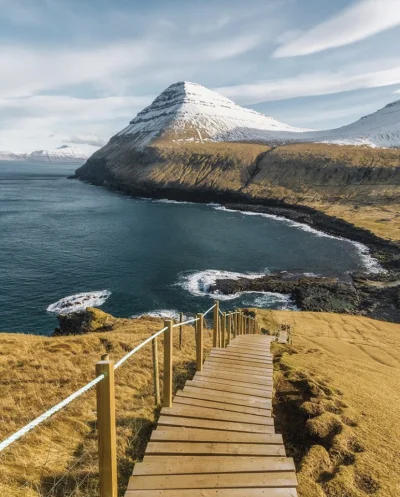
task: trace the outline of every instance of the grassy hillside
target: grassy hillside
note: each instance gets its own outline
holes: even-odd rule
[[[129,140],[120,138],[112,141],[96,153],[77,172],[78,177],[100,185],[104,184],[136,194],[165,195],[179,196],[183,192],[195,199],[226,199],[248,201],[271,202],[312,207],[350,222],[356,226],[366,228],[384,238],[400,240],[400,150],[321,144],[298,144],[284,145],[273,148],[264,145],[243,143],[184,143],[161,141],[139,151],[129,144]],[[365,206],[369,210],[366,216]]]
[[[1,441],[95,377],[95,365],[103,353],[109,353],[111,359],[117,360],[156,331],[163,327],[163,320],[152,318],[135,319],[112,319],[113,331],[63,337],[49,337],[4,333],[0,334],[0,369],[1,385],[0,408],[1,417],[0,436]],[[95,393],[92,389],[44,424],[4,451],[0,457],[0,495],[6,497],[92,497],[97,494],[98,471]],[[153,389],[153,377],[151,344],[148,344],[116,371],[116,409],[118,448],[118,463],[120,494],[122,495],[135,460],[141,456],[155,419]],[[178,350],[178,331],[174,337],[174,382],[175,388],[183,384],[188,373],[192,375],[195,357],[194,328],[185,325],[183,335],[183,348]],[[160,339],[159,352],[160,374],[162,380],[162,339]],[[211,343],[211,331],[205,331],[205,346],[209,347]]]
[[[293,346],[274,345],[276,390],[275,411],[277,418],[277,429],[282,431],[289,454],[294,457],[299,471],[299,497],[395,497],[400,492],[400,463],[396,454],[400,454],[400,394],[398,386],[400,381],[400,326],[361,317],[322,313],[255,310],[263,328],[273,331],[283,323],[291,325],[294,332]]]

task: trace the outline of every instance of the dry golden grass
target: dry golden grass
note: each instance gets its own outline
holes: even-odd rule
[[[328,204],[324,203],[316,203],[311,206],[331,216],[337,217],[357,226],[368,230],[380,237],[385,239],[399,241],[400,239],[400,203],[388,205],[363,205],[355,204],[355,205],[339,203]]]
[[[386,167],[398,167],[400,162],[400,149],[395,149],[373,148],[366,146],[340,145],[320,143],[293,143],[277,147],[276,152],[280,156],[286,160],[295,159],[302,162],[313,163],[319,162],[326,163],[343,164],[351,166]]]
[[[142,318],[137,320],[121,319],[114,320],[114,331],[64,337],[47,337],[17,334],[0,334],[0,380],[1,386],[0,409],[0,441],[94,378],[95,364],[104,353],[109,353],[111,359],[118,360],[134,347],[163,326],[162,320],[154,318]],[[0,458],[0,495],[6,497],[35,497],[39,496],[66,497],[92,497],[97,494],[98,473],[95,393],[93,389],[55,415],[47,422],[5,450]],[[158,414],[154,406],[151,344],[148,344],[119,368],[116,372],[116,405],[118,448],[119,488],[122,495],[135,460],[140,457],[154,422]],[[195,356],[194,327],[184,326],[182,351],[178,349],[178,327],[174,330],[174,387],[182,386],[188,374],[192,374]],[[162,380],[162,339],[159,338],[160,375]],[[205,330],[205,349],[211,345],[211,333]]]
[[[299,497],[366,497],[371,494],[380,497],[397,497],[400,493],[400,389],[400,326],[362,317],[323,313],[279,311],[255,311],[263,328],[273,331],[283,323],[292,325],[293,334],[293,346],[273,345],[279,359],[276,373],[277,404],[276,408],[277,426],[281,421],[287,447],[295,458],[299,471]]]

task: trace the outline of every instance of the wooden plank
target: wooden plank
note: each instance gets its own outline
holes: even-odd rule
[[[156,492],[153,490],[127,490],[125,497],[299,497],[295,488],[268,488],[267,494],[265,488],[232,488],[226,489],[218,488],[216,489],[203,489],[157,490]]]
[[[173,475],[135,476],[130,478],[128,485],[128,489],[173,489],[180,489],[197,488],[201,489],[212,488],[233,488],[237,487],[246,488],[292,487],[297,485],[297,480],[294,472],[263,472],[258,473],[237,473],[233,479],[231,474],[195,474]]]
[[[265,399],[261,401],[258,399],[237,397],[235,394],[230,395],[230,394],[219,392],[214,393],[209,390],[205,390],[195,387],[185,387],[184,389],[177,392],[177,396],[188,397],[186,398],[223,402],[228,405],[254,407],[258,409],[264,409],[271,410],[271,400]]]
[[[254,377],[254,375],[238,374],[234,374],[227,372],[216,370],[217,371],[208,370],[206,371],[202,371],[202,376],[207,377],[218,378],[230,380],[230,379],[235,378],[238,382],[247,383],[251,383],[257,385],[257,384],[264,385],[272,385],[273,381],[272,377]]]
[[[292,458],[278,457],[273,456],[266,458],[243,456],[220,456],[218,455],[211,458],[207,458],[200,456],[145,456],[144,461],[135,465],[135,475],[158,474],[183,474],[196,472],[197,473],[237,473],[283,471],[295,471],[294,463]]]
[[[255,368],[244,367],[239,365],[235,366],[231,364],[226,364],[222,365],[219,363],[215,363],[207,360],[204,364],[204,368],[211,368],[215,370],[218,370],[222,372],[227,371],[236,371],[242,374],[252,375],[256,377],[266,377],[273,378],[273,370],[266,370],[260,371]]]
[[[255,376],[266,376],[273,377],[273,370],[267,371],[259,371],[254,368],[251,368],[239,366],[235,366],[231,364],[223,365],[215,363],[207,362],[203,365],[203,370],[206,368],[223,371],[236,371],[240,373],[247,374],[251,374]]]
[[[208,394],[221,396],[218,398],[231,401],[231,399],[235,399],[240,400],[246,402],[250,402],[246,405],[254,405],[249,401],[254,401],[259,404],[264,405],[271,406],[271,398],[264,398],[256,396],[250,395],[252,394],[247,395],[240,393],[233,392],[224,390],[220,390],[212,388],[206,388],[202,385],[191,385],[187,383],[185,387],[184,386],[183,392],[188,391],[188,389],[197,389],[203,393]],[[257,407],[261,407],[258,404]],[[189,390],[192,392],[194,390]]]
[[[258,457],[262,456],[266,457],[271,456],[286,456],[283,444],[276,445],[270,444],[257,444],[235,443],[211,442],[166,442],[150,441],[147,446],[146,454],[153,455],[201,455],[205,456],[222,455],[240,455]]]
[[[224,402],[220,402],[207,400],[194,399],[185,397],[180,395],[176,395],[174,399],[174,403],[189,405],[193,406],[204,407],[217,408],[228,411],[237,412],[244,414],[251,414],[261,416],[271,416],[271,410],[257,408],[255,407],[249,407],[245,406],[228,404]]]
[[[221,359],[239,361],[243,362],[247,362],[264,365],[269,365],[273,364],[272,359],[266,358],[257,358],[253,357],[245,356],[241,354],[225,353],[225,350],[221,353],[217,351],[211,351],[209,358]]]
[[[235,377],[231,379],[218,378],[217,376],[199,374],[195,374],[192,380],[201,381],[207,381],[215,383],[224,384],[245,388],[256,388],[257,390],[272,391],[272,382],[267,383],[263,384],[253,384],[250,382],[236,381]]]
[[[219,362],[223,364],[232,363],[236,365],[245,366],[249,366],[269,370],[273,370],[273,362],[263,362],[251,360],[244,358],[235,357],[219,355],[210,355],[206,358],[208,362]]]
[[[273,370],[273,364],[266,364],[255,362],[243,360],[239,360],[220,357],[209,356],[207,359],[207,362],[216,363],[223,365],[231,364],[235,366],[247,367],[252,369],[256,369],[260,371]]]
[[[224,385],[207,381],[188,380],[186,383],[187,386],[191,386],[218,391],[240,394],[257,398],[261,399],[266,398],[270,399],[272,395],[272,391],[266,391],[255,389],[242,388],[234,386]]]
[[[176,416],[199,419],[212,419],[226,421],[240,422],[240,423],[264,425],[273,425],[273,419],[270,417],[245,414],[211,408],[191,406],[179,404],[173,404],[173,406],[169,408],[162,408],[161,415]]]
[[[212,349],[210,353],[211,355],[226,356],[236,356],[244,358],[255,359],[263,361],[273,361],[273,356],[270,354],[263,354],[247,353],[231,350],[228,348],[224,350],[216,349]]]
[[[210,364],[217,364],[222,367],[225,365],[227,366],[232,365],[236,367],[247,368],[248,370],[252,370],[256,371],[260,373],[273,370],[273,364],[266,364],[264,365],[260,363],[253,363],[245,361],[237,361],[232,359],[224,358],[218,358],[209,356],[206,361]]]
[[[259,444],[283,444],[282,435],[273,433],[265,434],[242,433],[213,430],[206,430],[195,428],[181,428],[178,430],[175,428],[167,428],[159,428],[153,431],[151,437],[151,441],[176,441],[187,442],[191,441],[202,442],[246,443]]]
[[[193,418],[187,418],[172,416],[166,416],[162,415],[159,419],[158,426],[190,427],[207,429],[212,430],[216,429],[217,430],[230,431],[254,433],[274,433],[274,426],[249,424],[243,423],[222,421],[218,420],[201,420]]]

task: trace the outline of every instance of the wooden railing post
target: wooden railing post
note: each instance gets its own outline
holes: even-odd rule
[[[217,347],[218,337],[218,331],[219,325],[218,327],[219,321],[219,301],[215,301],[215,306],[213,312],[213,347]]]
[[[233,316],[233,337],[234,339],[237,335],[237,319],[238,317],[237,310],[235,310],[235,314]]]
[[[163,402],[163,407],[172,407],[172,380],[173,374],[172,370],[173,362],[173,323],[170,319],[164,322],[164,327],[167,327],[167,329],[164,333],[164,367]]]
[[[114,362],[109,360],[108,354],[102,356],[102,360],[96,364],[96,376],[104,374],[105,378],[97,384],[97,420],[98,438],[99,460],[100,490],[100,497],[117,497],[117,467],[116,444],[115,396],[114,373]]]
[[[154,388],[155,405],[158,407],[160,404],[160,398],[159,375],[158,352],[158,339],[156,336],[152,341],[152,346],[153,366]]]
[[[231,312],[228,317],[228,329],[227,340],[227,344],[228,346],[231,340],[232,326],[232,316]]]
[[[198,321],[196,323],[196,370],[200,372],[203,368],[203,334],[204,318],[203,314],[197,314]]]
[[[221,347],[224,348],[226,347],[226,312],[224,312],[221,317]]]
[[[179,350],[183,349],[182,348],[182,325],[180,325],[179,328]],[[183,314],[181,311],[179,314],[179,322],[182,323],[183,321]]]

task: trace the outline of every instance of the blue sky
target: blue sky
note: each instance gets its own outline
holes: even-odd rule
[[[291,125],[314,128],[330,128],[349,123],[400,97],[400,0],[323,1],[319,0],[184,0],[12,0],[0,0],[0,149],[27,151],[40,148],[53,148],[69,143],[91,153],[128,123],[136,114],[170,84],[182,80],[194,81],[222,93],[239,104],[253,108]]]

